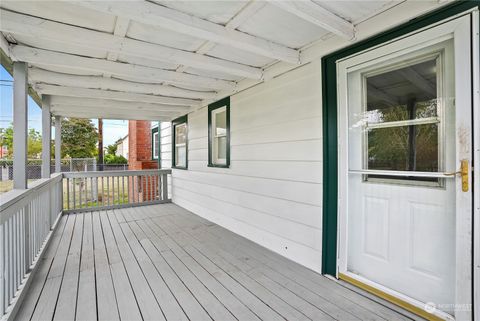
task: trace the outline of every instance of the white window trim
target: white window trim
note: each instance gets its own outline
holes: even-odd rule
[[[227,127],[224,134],[217,134],[216,128],[216,118],[218,114],[223,112],[227,113],[227,107],[225,104],[225,106],[217,108],[217,109],[211,111],[212,115],[211,125],[212,144],[212,163],[216,165],[226,165],[227,161],[226,157],[224,158],[218,158],[218,148],[219,138],[225,137],[226,139],[227,135]],[[228,142],[226,142],[225,150],[227,147]]]

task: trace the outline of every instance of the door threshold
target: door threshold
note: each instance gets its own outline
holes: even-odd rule
[[[405,311],[398,311],[399,313],[403,313],[407,312],[427,320],[436,321],[452,320],[454,318],[450,317],[443,318],[437,315],[430,313],[423,309],[391,294],[381,290],[371,285],[365,283],[353,277],[343,273],[338,273],[338,278],[348,284],[353,286],[355,288],[362,290],[395,306],[400,308]]]

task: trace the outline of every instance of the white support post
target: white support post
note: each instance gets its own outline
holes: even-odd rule
[[[50,96],[43,96],[42,99],[42,178],[50,178],[51,170],[51,152],[50,148],[51,140],[51,124],[50,101]]]
[[[59,116],[55,116],[55,172],[57,173],[61,172],[61,117]]]
[[[14,87],[13,90],[13,146],[13,155],[14,159],[13,166],[13,171],[14,189],[27,189],[27,145],[28,123],[27,119],[28,115],[27,94],[28,96],[27,69],[27,64],[24,62],[15,62],[13,68]]]

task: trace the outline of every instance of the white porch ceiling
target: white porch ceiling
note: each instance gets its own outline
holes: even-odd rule
[[[291,1],[145,1],[141,0],[121,1],[0,1],[0,30],[4,36],[2,48],[14,60],[29,62],[29,81],[39,94],[50,97],[54,114],[70,117],[170,120],[200,106],[272,77],[268,72],[273,68],[287,70],[309,61],[305,55],[312,45],[328,38],[347,45],[356,37],[357,25],[398,5],[404,1],[313,1],[309,0]]]

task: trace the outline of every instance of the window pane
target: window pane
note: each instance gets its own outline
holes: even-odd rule
[[[158,133],[154,133],[153,140],[153,144],[154,144],[153,148],[154,154],[154,158],[158,158]]]
[[[175,156],[176,156],[175,165],[181,167],[185,167],[186,165],[186,146],[177,146]]]
[[[366,121],[370,123],[380,123],[394,121],[433,117],[437,116],[437,65],[436,58],[428,61],[386,72],[374,76],[366,77],[366,112],[364,116]]]
[[[227,140],[227,138],[225,135],[224,137],[220,137],[216,138],[217,152],[217,159],[226,159]]]
[[[383,170],[416,171],[429,172],[437,172],[439,164],[438,159],[438,124],[428,124],[426,125],[406,126],[387,128],[370,129],[367,134],[368,136],[368,169]]]
[[[222,111],[218,112],[215,113],[215,135],[218,136],[226,135],[226,108],[222,108]]]
[[[187,128],[185,123],[182,124],[178,125],[175,126],[175,132],[176,134],[175,141],[177,144],[181,144],[186,143],[186,138],[187,140],[186,133]]]

